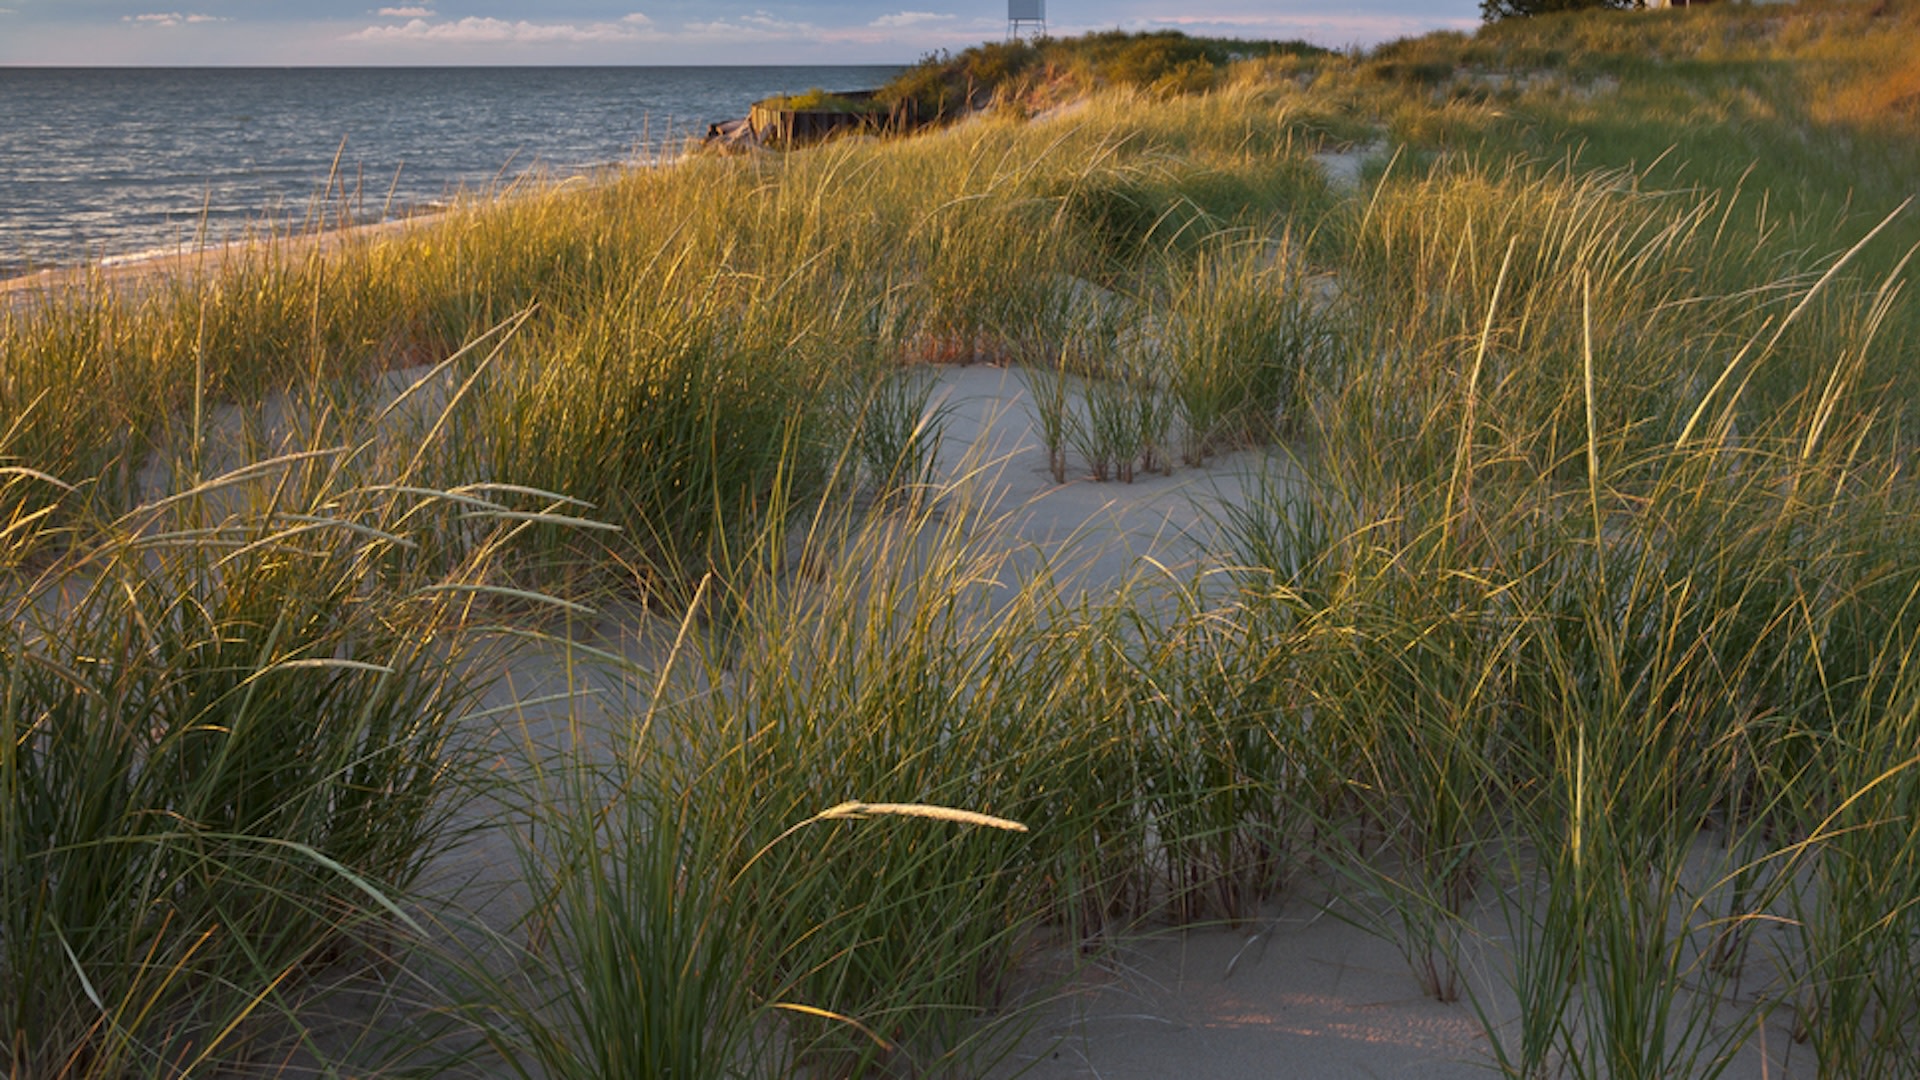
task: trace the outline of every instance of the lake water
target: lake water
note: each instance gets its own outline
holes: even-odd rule
[[[0,69],[0,276],[94,260],[117,261],[237,237],[251,224],[300,225],[322,203],[369,222],[430,209],[460,192],[494,190],[532,172],[560,176],[610,165],[656,161],[717,120],[744,116],[751,101],[778,93],[878,86],[900,67],[719,67],[316,69]]]

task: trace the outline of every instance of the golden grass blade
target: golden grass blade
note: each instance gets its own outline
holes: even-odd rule
[[[848,801],[820,813],[814,820],[855,820],[883,816],[907,817],[948,822],[1022,833],[1029,832],[1028,827],[1022,823],[973,811],[927,804],[875,803]]]
[[[776,1002],[771,1007],[775,1009],[829,1020],[847,1025],[859,1031],[881,1048],[890,1052],[894,1049],[892,1044],[859,1021],[851,1017],[825,1009],[796,1003]]]

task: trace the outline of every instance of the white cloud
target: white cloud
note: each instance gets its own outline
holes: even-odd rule
[[[615,22],[599,22],[586,24],[533,22],[526,20],[510,21],[487,17],[470,17],[449,21],[431,21],[425,17],[414,17],[402,25],[368,27],[346,35],[347,40],[381,43],[506,44],[569,44],[637,41],[655,36],[650,32],[651,20],[643,14],[633,13]]]
[[[382,7],[375,13],[380,16],[398,18],[430,18],[435,16],[438,12],[429,8],[417,6],[408,6],[404,7]]]
[[[228,21],[221,17],[203,14],[184,14],[177,12],[169,13],[151,13],[123,16],[122,22],[168,27],[174,27],[186,24],[196,24]]]
[[[879,28],[902,28],[953,20],[955,15],[916,11],[903,11],[898,13],[883,15],[875,19],[870,25]]]
[[[763,9],[750,14],[723,20],[689,23],[684,28],[691,35],[722,37],[799,37],[816,35],[818,31],[814,24],[782,20]]]

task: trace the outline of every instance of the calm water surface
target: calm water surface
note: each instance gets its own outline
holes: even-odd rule
[[[744,115],[752,100],[783,92],[875,86],[899,67],[836,67],[297,69],[0,69],[0,276],[93,260],[115,261],[238,236],[252,224],[300,225],[324,202],[330,218],[344,205],[363,221],[431,209],[459,192],[494,189],[530,173],[562,175],[609,165],[656,160],[712,121]]]

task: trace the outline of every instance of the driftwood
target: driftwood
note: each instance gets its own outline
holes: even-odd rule
[[[760,146],[760,140],[749,119],[743,118],[711,123],[705,141],[710,144],[717,144],[728,147]]]

